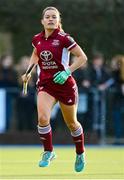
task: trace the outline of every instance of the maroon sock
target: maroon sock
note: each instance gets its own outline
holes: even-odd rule
[[[84,136],[82,127],[80,126],[76,131],[72,132],[71,133],[71,134],[73,138],[74,144],[75,142],[76,150],[77,155],[78,154],[82,154],[84,151]]]
[[[52,138],[52,132],[51,127],[49,124],[48,126],[42,127],[38,126],[38,132],[40,136],[40,139],[44,147],[44,151],[53,151]]]

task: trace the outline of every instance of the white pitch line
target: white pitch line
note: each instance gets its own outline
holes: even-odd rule
[[[24,160],[20,160],[18,161],[19,160],[13,161],[9,161],[11,160],[5,161],[7,160],[3,161],[5,160],[1,161],[0,162],[2,164],[9,163],[13,164],[18,163],[35,163],[39,162],[35,160],[33,161]],[[89,163],[93,164],[91,163],[96,164],[104,164],[108,163],[113,164],[117,164],[123,162],[121,160],[119,161],[111,161],[111,162],[107,160],[103,160],[99,162],[96,162],[90,160],[86,161],[87,163],[88,165],[88,163],[91,164]],[[72,163],[75,161],[73,160],[57,160],[56,158],[55,162],[58,163],[66,163],[64,162],[68,163]]]
[[[113,179],[106,179],[104,178],[104,179],[101,178],[100,179],[97,178],[97,179],[92,179],[90,178],[90,179],[84,179],[84,178],[82,179],[82,178],[78,178],[78,179],[76,179],[74,178],[74,179],[71,179],[69,178],[69,179],[64,179],[64,180],[80,180],[81,179],[81,180],[113,180]],[[41,178],[38,178],[37,179],[35,178],[35,179],[30,178],[28,179],[27,177],[26,179],[22,178],[21,179],[18,179],[18,178],[12,178],[12,179],[9,178],[9,179],[5,179],[5,180],[37,180]],[[58,178],[57,179],[42,179],[42,180],[62,180],[62,178],[61,179],[58,179]],[[118,179],[114,179],[114,180],[118,180]],[[3,179],[4,180],[4,179]],[[120,180],[121,180],[121,179]],[[122,180],[123,180],[123,179]]]

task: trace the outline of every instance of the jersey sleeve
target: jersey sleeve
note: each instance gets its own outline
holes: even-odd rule
[[[36,39],[35,35],[32,39],[32,45],[35,49],[36,45]]]
[[[39,41],[40,35],[40,33],[35,35],[34,36],[32,39],[32,45],[35,49]]]
[[[69,35],[66,35],[64,39],[64,43],[65,47],[69,50],[73,49],[77,44],[73,38]]]

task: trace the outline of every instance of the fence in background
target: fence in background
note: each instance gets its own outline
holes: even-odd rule
[[[111,99],[112,94],[111,92],[105,93],[101,93],[96,90],[97,89],[93,89],[91,90],[90,95],[85,93],[79,94],[78,115],[79,120],[83,126],[86,133],[88,132],[92,132],[98,135],[101,144],[105,144],[106,142],[106,137],[110,136],[114,136],[114,132],[113,127],[114,127],[112,119],[112,97]],[[33,99],[33,101],[30,101],[30,96],[24,97],[19,89],[2,89],[4,88],[0,89],[0,118],[1,116],[0,123],[0,134],[3,134],[9,132],[24,132],[28,131],[33,132],[34,129],[36,129],[37,118],[37,114],[36,110],[32,107],[29,107],[33,109],[27,111],[28,106],[26,104],[31,104],[34,100],[34,104],[36,107],[36,98],[34,94]],[[53,132],[58,130],[59,131],[63,130],[65,127],[59,106],[58,102],[54,108],[52,112],[51,120],[51,124],[53,129]],[[26,116],[25,112],[27,112],[29,116],[34,110],[34,116],[32,117],[32,121],[27,122],[31,117]],[[25,117],[21,116],[24,118],[21,123],[22,123],[20,127],[19,125],[20,121],[19,118],[23,113]],[[17,114],[19,103],[21,106],[21,111],[20,116],[18,112]],[[33,121],[34,119],[35,123],[33,125]],[[26,122],[27,124],[25,127]]]

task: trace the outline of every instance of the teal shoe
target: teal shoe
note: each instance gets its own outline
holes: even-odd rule
[[[49,166],[51,160],[55,159],[56,157],[55,153],[54,152],[46,151],[45,151],[42,156],[42,159],[39,163],[39,167],[45,167]]]
[[[79,154],[76,155],[75,168],[76,173],[77,172],[80,172],[84,169],[85,165],[85,153],[83,153],[79,155]]]

